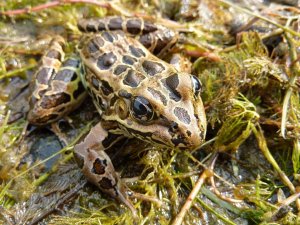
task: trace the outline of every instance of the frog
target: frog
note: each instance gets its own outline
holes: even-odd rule
[[[41,58],[41,65],[37,70],[31,83],[30,109],[27,116],[28,122],[39,127],[55,122],[79,107],[86,97],[90,96],[101,118],[99,122],[74,146],[74,156],[77,163],[87,180],[103,191],[127,206],[135,213],[135,209],[129,198],[127,190],[121,179],[115,170],[112,162],[106,151],[123,138],[137,138],[144,142],[165,148],[185,150],[192,150],[198,148],[205,140],[207,122],[201,95],[202,85],[198,77],[187,72],[179,70],[180,68],[161,59],[178,41],[178,34],[167,27],[136,17],[127,18],[119,16],[109,16],[111,17],[79,19],[77,28],[82,32],[75,53],[65,57],[64,48],[66,41],[60,36],[55,36]]]

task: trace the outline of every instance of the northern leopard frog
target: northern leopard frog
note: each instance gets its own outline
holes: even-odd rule
[[[30,100],[31,109],[28,115],[29,122],[36,125],[42,125],[53,122],[67,114],[72,110],[80,105],[88,93],[93,99],[94,104],[101,115],[101,120],[79,144],[75,145],[74,154],[77,161],[87,179],[105,192],[125,203],[133,211],[135,210],[127,198],[122,183],[116,174],[110,159],[105,151],[117,141],[124,137],[136,137],[144,141],[171,148],[192,149],[200,145],[204,140],[206,131],[206,121],[203,104],[200,95],[201,83],[196,77],[184,72],[180,72],[174,66],[163,61],[152,54],[161,55],[169,48],[176,43],[177,35],[170,30],[162,26],[158,26],[138,18],[108,17],[110,18],[81,20],[78,25],[79,29],[85,33],[81,39],[77,47],[80,58],[74,55],[65,59],[63,48],[64,40],[59,37],[54,38],[48,50],[42,58],[42,64],[36,73],[32,83],[33,93]]]

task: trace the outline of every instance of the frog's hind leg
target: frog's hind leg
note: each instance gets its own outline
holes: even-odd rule
[[[126,33],[133,35],[131,36],[141,35],[153,32],[159,29],[159,26],[158,26],[153,23],[137,17],[126,18],[118,16],[112,16],[110,17],[100,18],[96,18],[82,19],[78,21],[78,27],[80,31],[85,32],[96,32],[107,31],[122,30]]]
[[[83,173],[88,181],[92,183],[104,192],[117,199],[121,202],[125,204],[132,212],[134,217],[138,216],[137,215],[136,211],[131,202],[127,199],[126,188],[125,186],[115,171],[114,167],[109,157],[106,153],[105,150],[124,137],[123,135],[113,134],[104,129],[101,121],[97,125],[92,128],[88,134],[82,141],[75,145],[74,150],[74,155],[77,162]]]
[[[136,17],[127,18],[116,16],[100,18],[83,19],[79,20],[78,25],[79,30],[83,32],[93,32],[110,31],[114,31],[118,30],[126,33],[130,36],[135,37],[151,52],[160,57],[165,56],[169,49],[170,49],[177,43],[179,36],[176,32],[161,25],[157,25],[152,22]]]
[[[29,123],[40,126],[54,122],[66,115],[80,105],[86,95],[86,92],[81,80],[80,74],[83,70],[80,60],[75,56],[71,56],[66,59],[63,49],[64,41],[59,35],[52,40],[49,48],[42,57],[41,61],[41,65],[35,74],[31,83],[31,88],[32,94],[29,100],[30,104],[30,110],[27,116]]]

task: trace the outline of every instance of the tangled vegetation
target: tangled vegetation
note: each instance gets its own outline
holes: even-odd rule
[[[183,40],[171,51],[184,53],[192,62],[193,74],[199,77],[203,85],[202,97],[208,122],[206,141],[201,148],[191,152],[160,148],[135,140],[129,140],[111,151],[112,158],[124,181],[133,192],[132,201],[138,212],[138,224],[179,224],[183,218],[184,224],[300,224],[300,175],[300,105],[299,92],[300,54],[299,9],[294,1],[247,1],[208,0],[198,1],[191,0],[137,1],[53,0],[14,0],[10,1],[0,0],[0,182],[1,223],[6,224],[36,224],[43,220],[47,224],[133,224],[131,213],[126,207],[107,196],[85,181],[73,158],[73,146],[99,118],[90,100],[62,121],[50,127],[36,128],[25,122],[28,109],[29,83],[41,57],[55,33],[68,39],[66,53],[72,53],[81,34],[76,25],[78,19],[84,17],[104,17],[110,15],[137,16],[171,28],[181,33]],[[183,209],[192,190],[196,190],[192,205]]]

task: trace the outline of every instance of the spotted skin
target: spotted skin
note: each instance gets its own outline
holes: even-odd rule
[[[184,72],[180,72],[177,67],[167,63],[151,53],[152,51],[160,56],[176,43],[177,37],[174,32],[159,25],[155,25],[138,18],[109,17],[102,19],[81,20],[78,25],[79,29],[88,33],[83,35],[78,44],[77,49],[81,61],[74,59],[64,61],[63,42],[55,39],[49,49],[42,58],[42,64],[35,77],[35,87],[31,101],[31,110],[28,117],[31,123],[38,125],[56,120],[67,113],[81,102],[87,90],[101,116],[101,120],[88,134],[85,138],[74,146],[74,156],[83,173],[89,181],[105,192],[118,199],[125,204],[136,214],[135,209],[127,198],[126,189],[116,173],[110,159],[105,151],[123,137],[135,137],[147,142],[164,147],[192,149],[196,148],[204,141],[206,129],[206,120],[203,106],[200,95],[201,84],[196,77]],[[59,92],[55,92],[55,86],[61,87]],[[71,92],[66,92],[68,87]],[[79,74],[79,70],[85,72]],[[52,111],[49,114],[46,109]],[[49,102],[44,100],[48,98]]]
[[[82,64],[78,59],[72,56],[64,60],[64,54],[63,49],[64,41],[61,37],[56,37],[52,41],[48,50],[41,59],[41,65],[37,72],[35,73],[34,78],[31,83],[32,94],[29,100],[30,104],[30,110],[27,117],[28,121],[32,124],[40,126],[53,122],[77,108],[85,98],[87,94],[81,82],[80,72]]]
[[[170,49],[176,44],[179,39],[177,33],[165,27],[160,25],[156,25],[148,21],[146,21],[140,18],[126,18],[113,16],[100,19],[99,18],[89,19],[82,19],[78,21],[78,27],[80,31],[85,32],[94,32],[122,30],[130,36],[134,37],[148,49],[156,55],[160,57],[165,56],[169,49]],[[138,53],[143,55],[143,50]]]

